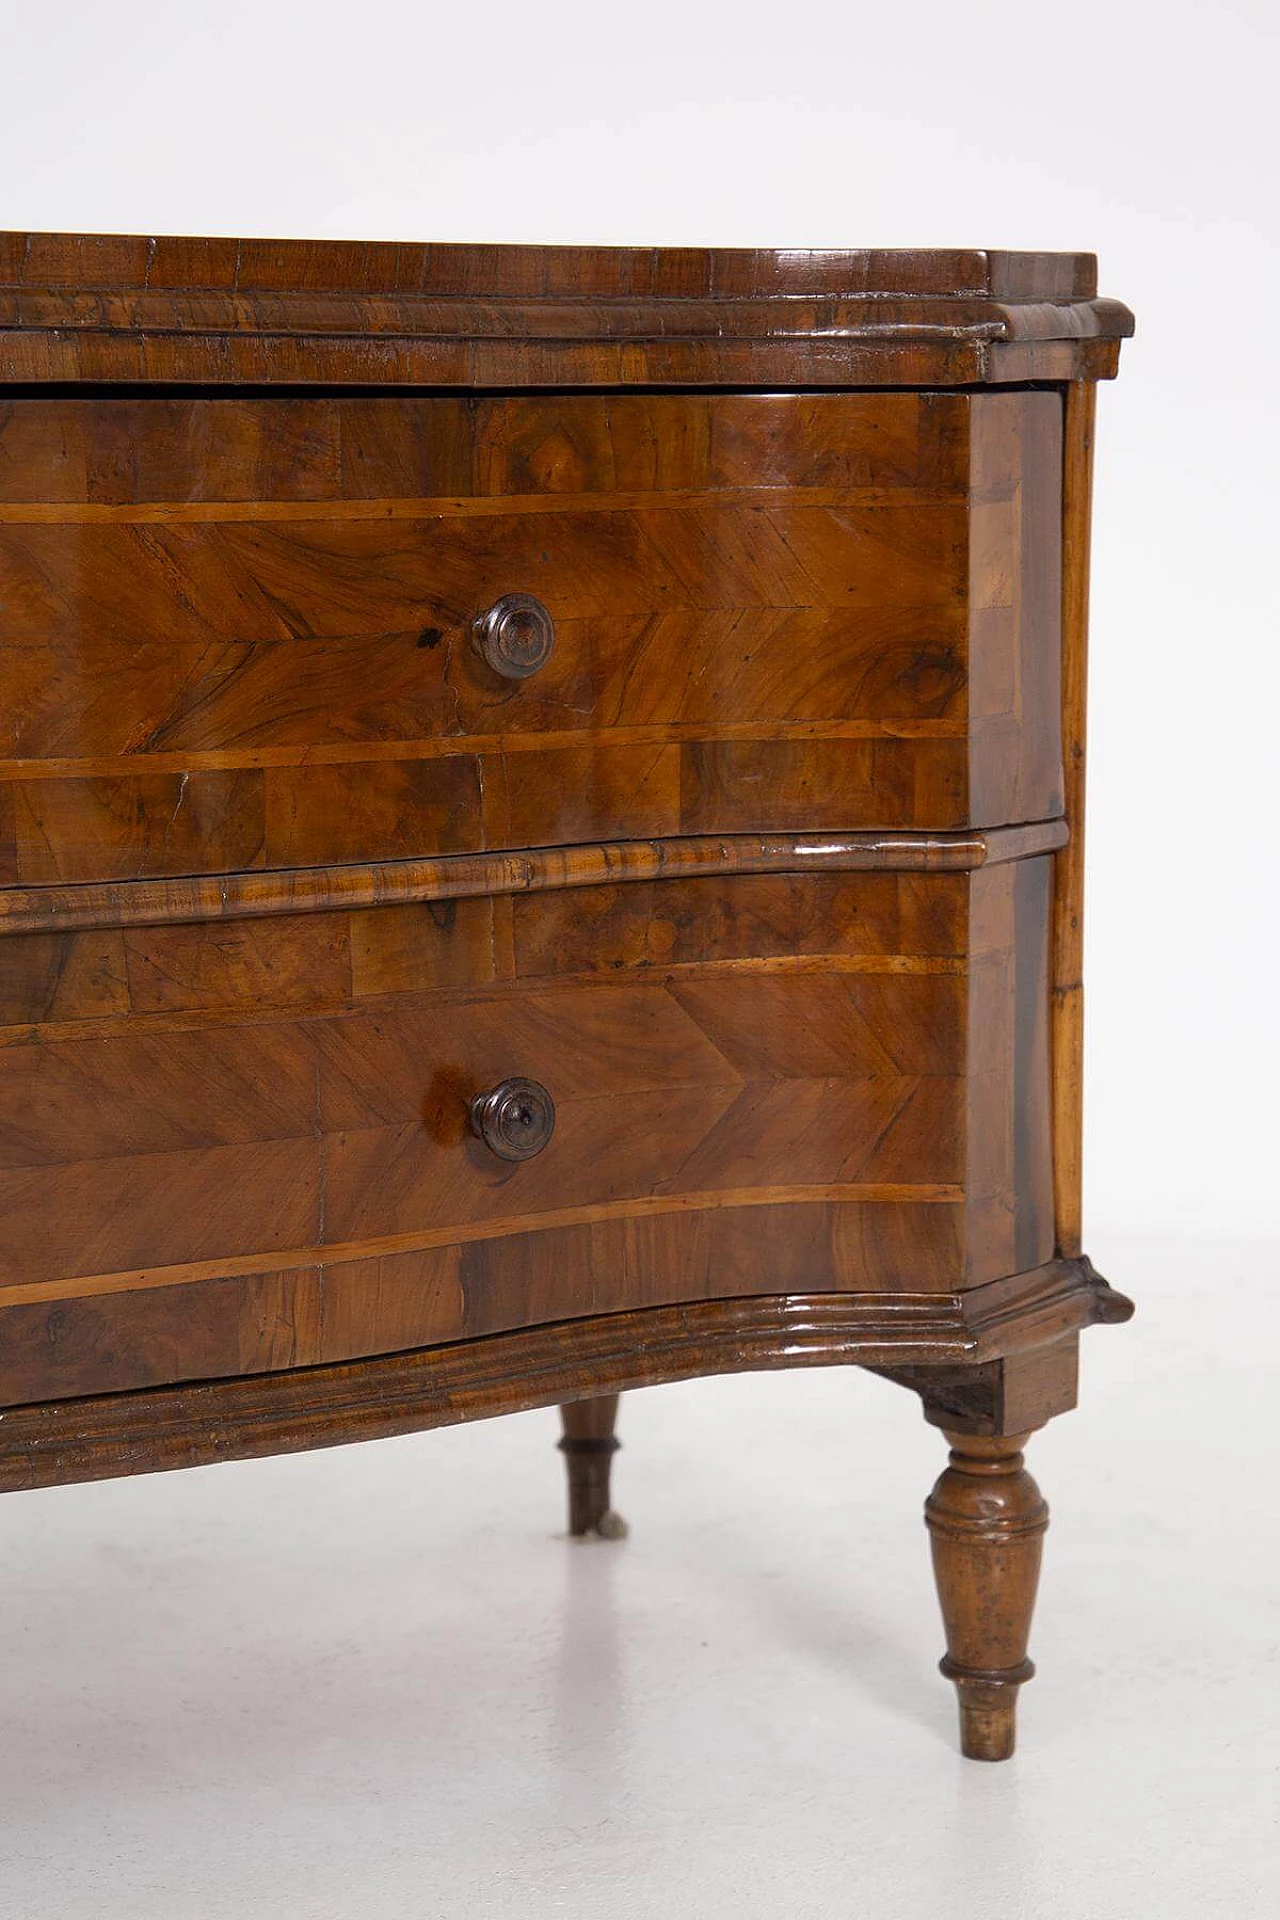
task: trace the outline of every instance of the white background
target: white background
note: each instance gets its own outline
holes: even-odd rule
[[[1038,1442],[1054,1469],[1063,1582],[1043,1617],[1043,1717],[1015,1771],[954,1768],[929,1674],[926,1576],[912,1536],[889,1535],[888,1410],[865,1383],[743,1380],[652,1395],[634,1412],[634,1487],[654,1491],[643,1543],[578,1563],[569,1581],[608,1584],[581,1613],[585,1667],[546,1653],[565,1625],[550,1546],[522,1502],[552,1499],[545,1418],[302,1461],[4,1502],[16,1640],[27,1652],[5,1739],[16,1913],[138,1916],[708,1912],[780,1914],[917,1913],[943,1894],[956,1914],[1272,1913],[1276,1611],[1259,1562],[1261,1449],[1272,1447],[1266,1330],[1275,1331],[1277,788],[1276,11],[1273,0],[1215,6],[919,0],[911,7],[485,0],[485,4],[29,4],[3,6],[0,224],[13,228],[490,241],[1091,248],[1140,325],[1100,403],[1091,702],[1087,1204],[1094,1246],[1145,1299],[1133,1330],[1092,1336],[1083,1418]],[[795,1499],[850,1585],[848,1661],[820,1540],[795,1571],[787,1528]],[[936,1441],[898,1412],[915,1501],[936,1464]],[[444,1703],[413,1666],[416,1636],[392,1603],[403,1576]],[[727,1637],[705,1672],[691,1653],[690,1607]],[[730,1516],[706,1545],[684,1494]],[[787,1604],[757,1604],[776,1576]]]

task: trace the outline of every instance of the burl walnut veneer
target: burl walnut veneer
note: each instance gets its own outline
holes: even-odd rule
[[[1114,373],[1127,310],[1096,297],[1092,257],[955,251],[791,253],[453,247],[0,235],[0,1485],[14,1489],[296,1449],[562,1402],[572,1531],[620,1531],[607,1497],[618,1390],[724,1370],[848,1362],[913,1388],[953,1454],[926,1507],[966,1754],[1008,1755],[1047,1511],[1020,1453],[1026,1434],[1074,1403],[1079,1330],[1129,1313],[1081,1253],[1080,990],[1085,637],[1093,383]]]

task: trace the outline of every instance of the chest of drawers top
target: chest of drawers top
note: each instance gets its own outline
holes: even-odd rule
[[[669,385],[798,386],[944,386],[1110,377],[1133,318],[1120,303],[1097,297],[1095,256],[963,249],[829,250],[479,246],[13,234],[0,234],[0,380],[7,382],[106,382],[402,384],[448,388]]]

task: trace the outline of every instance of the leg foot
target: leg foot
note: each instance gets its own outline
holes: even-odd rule
[[[610,1478],[613,1455],[620,1444],[613,1433],[620,1396],[614,1395],[562,1405],[563,1434],[558,1446],[565,1455],[568,1481],[568,1532],[575,1537],[595,1536],[606,1539],[619,1539],[627,1536],[626,1522],[610,1508]]]
[[[1027,1435],[994,1437],[947,1432],[951,1460],[925,1505],[947,1645],[940,1670],[956,1684],[959,1697],[962,1752],[971,1759],[1002,1760],[1014,1753],[1017,1689],[1035,1673],[1026,1650],[1049,1512],[1034,1480],[1025,1468],[1021,1449]]]

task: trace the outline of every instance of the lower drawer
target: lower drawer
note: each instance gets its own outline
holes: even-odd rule
[[[1033,1267],[1051,1256],[1046,953],[1049,862],[1042,857],[968,874],[738,875],[209,924],[13,937],[0,947],[0,1404],[346,1359],[571,1317],[716,1296],[795,1291],[944,1291]],[[515,1076],[542,1084],[555,1105],[549,1140],[529,1159],[502,1159],[472,1128],[473,1097]]]

